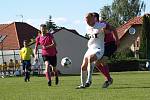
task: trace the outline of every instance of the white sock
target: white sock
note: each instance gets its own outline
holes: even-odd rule
[[[87,71],[82,71],[81,69],[81,85],[84,86],[85,86],[86,81]]]
[[[91,63],[91,66],[87,68],[88,74],[87,72],[88,76],[87,74],[87,79],[86,83],[88,83],[92,82],[92,74],[95,66],[94,63]]]

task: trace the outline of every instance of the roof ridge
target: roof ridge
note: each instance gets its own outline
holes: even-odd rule
[[[14,24],[16,36],[18,43],[19,49],[21,47],[20,44],[19,40],[18,35],[16,24],[16,22],[14,22]]]
[[[13,22],[9,24],[6,24],[8,26],[6,26],[0,29],[0,31],[7,28],[8,27],[12,24],[16,23],[14,22]],[[1,25],[6,25],[4,24]]]
[[[120,29],[119,28],[124,26],[128,24],[132,21],[136,19],[136,18],[140,18],[141,20],[142,16],[137,16],[135,17],[134,17],[129,20],[125,23],[116,28],[116,29]],[[132,23],[134,23],[133,21]]]

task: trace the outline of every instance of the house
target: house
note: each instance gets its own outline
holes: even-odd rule
[[[31,39],[36,37],[39,30],[28,24],[23,22],[13,22],[9,24],[0,24],[0,41],[1,39],[0,44],[0,64],[4,62],[5,61],[9,61],[9,59],[19,60],[20,59],[19,56],[19,51],[23,46],[23,41],[26,40],[30,41]],[[5,40],[2,40],[3,39]]]
[[[126,49],[126,48],[130,48],[135,54],[135,57],[139,58],[137,57],[139,57],[138,50],[139,52],[140,42],[140,38],[142,31],[142,22],[143,24],[142,17],[140,16],[136,16],[138,17],[135,17],[129,20],[129,21],[117,28],[117,32],[120,40],[120,45],[117,51],[120,52],[118,51],[122,51]]]

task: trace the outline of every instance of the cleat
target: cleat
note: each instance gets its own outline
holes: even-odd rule
[[[51,81],[48,81],[48,86],[51,86]]]
[[[24,79],[25,82],[27,82],[27,79]]]
[[[55,83],[57,86],[59,82],[59,78],[57,76],[55,79]]]
[[[91,80],[90,82],[85,84],[85,87],[90,87],[92,83]]]
[[[76,89],[84,89],[86,87],[81,85],[79,86],[77,86]]]
[[[109,80],[104,82],[103,86],[102,87],[102,88],[106,88],[110,86],[108,85],[111,85],[113,83],[113,79],[112,78]]]

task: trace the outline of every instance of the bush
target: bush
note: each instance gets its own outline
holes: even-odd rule
[[[121,60],[109,61],[109,63],[108,63],[110,71],[113,72],[128,71],[143,71],[147,70],[146,65],[145,67],[146,61],[147,60],[139,60],[131,59],[127,59],[125,60]]]

